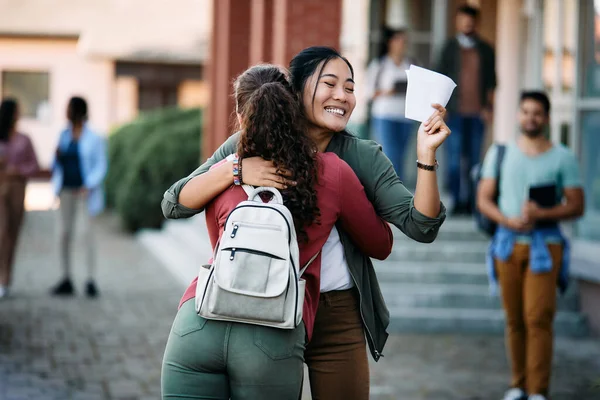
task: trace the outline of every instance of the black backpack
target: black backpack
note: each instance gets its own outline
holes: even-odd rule
[[[474,215],[474,219],[479,230],[491,237],[495,234],[497,228],[497,224],[484,215],[475,206]],[[496,182],[496,193],[494,201],[497,205],[500,192],[500,182],[501,168],[507,146],[497,144],[496,174],[497,177]],[[481,164],[477,164],[473,169],[472,176],[474,187],[477,188],[481,179]]]

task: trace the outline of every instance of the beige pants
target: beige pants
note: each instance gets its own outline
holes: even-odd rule
[[[24,213],[24,202],[26,182],[23,180],[14,180],[0,180],[0,285],[4,286],[8,286],[11,280],[13,263],[19,234]]]
[[[76,236],[76,224],[77,226],[77,233],[80,233],[85,249],[86,259],[88,270],[88,277],[93,279],[95,267],[95,255],[94,224],[93,217],[90,216],[87,209],[87,202],[85,197],[79,190],[63,189],[60,194],[60,207],[58,211],[58,221],[61,261],[65,277],[70,277],[72,272],[71,263],[71,248]]]
[[[496,259],[496,268],[502,293],[503,303],[507,318],[506,325],[506,340],[512,368],[512,379],[511,386],[524,389],[532,394],[538,394],[547,395],[550,383],[553,348],[553,322],[556,309],[556,302],[557,280],[562,259],[562,246],[557,244],[548,245],[553,262],[553,267],[551,271],[544,273],[533,273],[529,267],[529,245],[521,244],[516,244],[512,256],[505,262]]]

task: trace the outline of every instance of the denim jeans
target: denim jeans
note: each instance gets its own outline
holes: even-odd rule
[[[448,120],[448,125],[452,133],[447,139],[445,145],[447,153],[448,167],[448,183],[455,207],[460,205],[472,207],[474,206],[475,189],[470,178],[470,173],[473,167],[481,161],[481,155],[484,138],[485,128],[484,123],[479,116],[463,116],[456,114],[452,114]]]
[[[407,119],[403,120],[394,120],[374,117],[371,124],[372,134],[372,139],[379,143],[383,147],[383,151],[393,164],[396,173],[401,180],[406,179],[403,168],[407,145],[410,141],[411,135],[416,134],[416,124]]]
[[[265,399],[297,400],[300,396],[303,382],[303,370],[305,343],[304,323],[292,330],[204,319],[196,314],[193,299],[184,303],[179,310],[172,327],[163,358],[161,383],[162,399],[260,400]]]

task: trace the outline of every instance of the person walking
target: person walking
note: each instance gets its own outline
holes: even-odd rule
[[[301,265],[306,265],[313,256],[318,255],[302,275],[307,287],[303,311],[303,323],[292,330],[206,319],[196,313],[194,302],[197,280],[192,283],[184,295],[165,350],[162,373],[162,399],[266,399],[297,400],[301,394],[305,343],[311,338],[318,301],[320,277],[320,251],[338,219],[362,251],[381,260],[391,253],[393,238],[389,225],[376,214],[355,174],[348,165],[332,153],[317,153],[315,143],[308,137],[300,110],[286,75],[276,66],[260,65],[249,68],[235,80],[236,109],[241,130],[239,146],[235,155],[215,165],[215,170],[228,173],[234,181],[206,207],[206,220],[212,246],[216,247],[231,212],[240,203],[249,198],[244,189],[244,169],[239,167],[239,158],[258,157],[271,160],[279,168],[289,172],[297,184],[281,192],[284,203],[291,212],[298,235]],[[272,235],[263,225],[256,235]],[[350,88],[355,85],[347,81],[346,86]]]
[[[471,170],[480,162],[485,132],[485,120],[490,118],[493,107],[494,90],[496,86],[495,57],[494,49],[478,35],[476,28],[479,16],[479,10],[467,5],[457,8],[456,19],[457,34],[446,42],[439,58],[436,70],[454,80],[458,86],[448,104],[448,125],[453,133],[449,138],[446,147],[448,164],[447,176],[450,192],[454,203],[452,213],[457,214],[471,214],[474,206],[475,190],[470,177]]]
[[[553,348],[553,322],[556,309],[557,283],[562,292],[566,289],[569,263],[569,243],[559,228],[560,222],[580,217],[584,212],[584,197],[577,159],[572,151],[562,145],[554,144],[543,135],[549,121],[550,101],[543,92],[522,92],[518,117],[521,133],[516,141],[505,146],[504,157],[498,171],[497,164],[499,146],[495,145],[489,149],[484,161],[477,196],[477,205],[482,214],[499,224],[491,243],[488,258],[488,271],[493,289],[499,283],[503,305],[506,315],[506,340],[512,373],[511,386],[503,400],[546,400],[549,394]]]
[[[85,290],[88,297],[95,297],[99,294],[95,279],[95,267],[96,261],[94,233],[94,218],[104,210],[104,198],[103,183],[107,170],[107,160],[105,140],[91,129],[87,123],[88,115],[87,101],[80,97],[71,97],[67,109],[68,127],[61,132],[52,171],[52,180],[55,194],[60,198],[60,206],[58,210],[58,218],[61,264],[63,271],[63,278],[51,291],[52,295],[69,296],[76,294],[72,280],[71,249],[75,237],[75,223],[80,223],[85,246],[88,275]]]
[[[387,29],[385,42],[380,56],[369,64],[367,72],[367,82],[366,91],[367,98],[371,100],[371,127],[372,139],[381,144],[384,152],[391,161],[397,174],[402,181],[406,179],[403,166],[408,145],[418,126],[412,121],[405,118],[405,109],[407,82],[407,71],[411,64],[416,63],[406,55],[408,35],[406,31],[401,29]]]
[[[36,155],[30,139],[24,134],[18,132],[17,128],[19,117],[19,105],[15,99],[4,99],[0,105],[0,299],[8,296],[11,280],[15,254],[25,209],[24,201],[27,181],[39,171],[39,167]]]
[[[289,62],[292,88],[307,120],[309,134],[319,152],[334,152],[354,170],[378,214],[413,240],[426,243],[434,241],[445,218],[445,208],[440,200],[436,172],[437,168],[436,151],[451,133],[443,119],[446,110],[439,105],[433,105],[436,110],[420,127],[417,134],[417,183],[414,196],[401,182],[388,158],[383,153],[380,145],[370,140],[363,140],[347,132],[346,127],[356,103],[353,86],[354,74],[351,63],[333,48],[314,46],[302,50]],[[312,338],[305,353],[313,399],[342,400],[363,400],[369,398],[369,371],[367,345],[375,361],[380,360],[388,335],[389,316],[370,257],[356,246],[348,232],[334,227],[322,250],[321,276],[319,300]],[[236,133],[229,138],[207,161],[188,176],[175,183],[165,192],[161,206],[166,218],[188,218],[201,212],[210,201],[231,185],[232,179],[229,167],[209,168],[237,151],[241,133]],[[244,182],[259,186],[272,186],[282,190],[295,184],[285,171],[277,168],[272,161],[256,157],[242,159]]]

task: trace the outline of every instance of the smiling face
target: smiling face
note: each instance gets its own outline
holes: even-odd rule
[[[354,83],[351,71],[345,61],[339,58],[334,58],[325,64],[325,67],[319,66],[313,75],[308,79],[303,91],[303,104],[307,118],[310,124],[309,129],[312,133],[325,131],[334,132],[339,132],[345,129],[349,119],[356,105],[356,99],[354,93]]]

